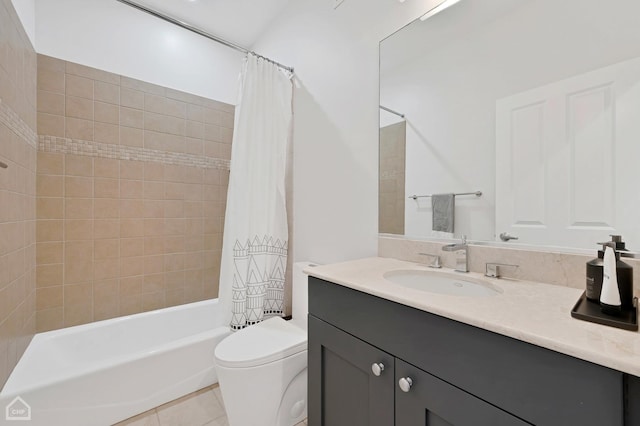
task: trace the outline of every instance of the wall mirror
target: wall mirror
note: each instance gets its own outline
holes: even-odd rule
[[[460,0],[423,20],[417,20],[380,42],[380,117],[379,232],[423,238],[457,238],[463,234],[473,241],[501,242],[500,233],[519,238],[506,244],[592,249],[596,242],[609,240],[609,234],[622,234],[629,249],[640,252],[640,178],[635,167],[640,166],[640,33],[638,26],[640,2],[624,0],[601,1],[595,0]],[[454,233],[434,231],[431,195],[443,193],[468,194],[455,196]]]

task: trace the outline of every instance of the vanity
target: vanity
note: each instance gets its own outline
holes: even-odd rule
[[[427,276],[433,272],[418,264],[387,258],[371,258],[309,269],[309,383],[309,426],[468,425],[478,426],[521,425],[640,425],[640,334],[572,319],[568,313],[580,294],[580,290],[525,281],[486,279],[479,274],[432,273],[437,276],[487,286],[488,294],[460,296],[429,291],[391,281],[394,275],[413,272]]]

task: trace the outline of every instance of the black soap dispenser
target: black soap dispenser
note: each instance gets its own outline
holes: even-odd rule
[[[620,235],[611,235],[611,241],[597,244],[602,245],[602,249],[598,251],[598,257],[586,263],[586,296],[588,300],[599,304],[602,289],[604,257],[605,249],[607,245],[615,247],[616,265],[616,271],[619,291],[623,309],[633,309],[633,268],[626,263],[620,260],[620,254],[628,251]]]

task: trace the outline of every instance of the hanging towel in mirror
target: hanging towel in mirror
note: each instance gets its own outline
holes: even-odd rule
[[[432,204],[432,229],[435,231],[439,231],[453,233],[454,229],[455,196],[453,193],[448,193],[446,194],[433,194],[431,198]]]

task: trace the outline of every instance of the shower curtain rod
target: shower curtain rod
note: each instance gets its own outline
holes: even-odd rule
[[[208,33],[189,24],[137,3],[129,0],[115,0],[119,2],[163,20],[204,37],[241,52],[247,54],[251,53],[256,56],[274,64],[279,67],[292,73],[294,72],[294,68],[286,66],[268,58],[258,54],[255,52],[221,38]]]
[[[381,105],[379,105],[379,108],[383,110],[396,115],[402,118],[405,118],[405,115],[396,111]]]

